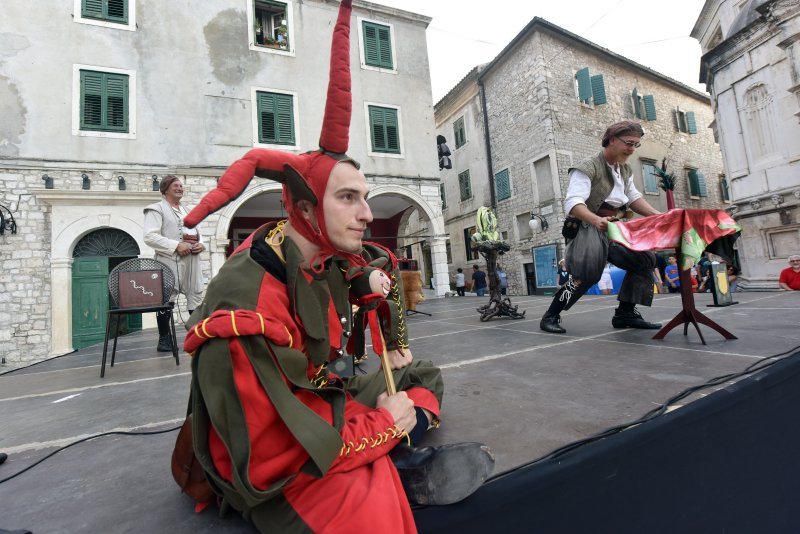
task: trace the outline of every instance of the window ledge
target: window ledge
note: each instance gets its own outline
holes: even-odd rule
[[[288,50],[287,49],[275,48],[268,46],[264,46],[253,43],[249,43],[249,49],[255,51],[265,53],[294,57],[296,56],[294,49],[290,46]]]
[[[83,137],[115,138],[116,139],[136,139],[136,132],[115,132],[109,131],[87,130],[73,130],[73,135]]]
[[[389,74],[398,74],[396,67],[389,68],[370,65],[362,62],[360,67],[365,70],[369,70]]]
[[[402,153],[390,153],[380,152],[368,151],[368,156],[375,157],[389,158],[396,159],[405,159],[405,155]]]

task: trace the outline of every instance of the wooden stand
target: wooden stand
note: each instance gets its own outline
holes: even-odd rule
[[[679,269],[679,278],[681,285],[680,289],[682,304],[682,310],[665,326],[652,338],[655,339],[663,339],[667,333],[680,324],[684,324],[684,335],[687,335],[689,323],[693,324],[697,331],[704,346],[706,343],[700,330],[698,323],[705,324],[718,332],[726,339],[738,339],[732,334],[710,319],[696,309],[693,298],[690,269]],[[682,265],[683,255],[679,250],[678,261],[678,265]]]

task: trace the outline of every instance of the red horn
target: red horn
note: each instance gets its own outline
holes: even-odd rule
[[[352,108],[350,63],[350,20],[352,8],[352,0],[342,0],[332,40],[329,81],[325,111],[320,139],[320,148],[333,153],[345,154],[349,144],[349,131]]]

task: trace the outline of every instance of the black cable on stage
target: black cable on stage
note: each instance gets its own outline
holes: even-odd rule
[[[180,429],[182,425],[162,430],[154,431],[110,431],[86,437],[59,448],[53,451],[37,461],[14,474],[6,478],[0,479],[0,484],[8,481],[24,473],[48,459],[58,453],[74,445],[101,437],[111,435],[153,435],[167,433]]]
[[[571,451],[621,432],[634,426],[648,422],[666,413],[670,406],[696,392],[714,386],[763,370],[789,357],[800,350],[800,345],[784,352],[762,358],[753,363],[740,372],[732,373],[712,378],[702,384],[689,387],[666,401],[657,407],[649,411],[638,419],[628,423],[617,425],[583,439],[567,444],[552,451],[537,459],[525,463],[512,469],[490,477],[487,482],[500,478],[521,468],[559,457]]]

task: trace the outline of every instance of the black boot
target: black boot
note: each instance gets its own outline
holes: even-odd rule
[[[170,317],[168,313],[158,312],[156,316],[159,334],[159,339],[157,347],[158,352],[173,352],[170,324]]]
[[[159,339],[157,347],[157,352],[172,352],[173,350],[171,335],[167,334],[168,335],[159,335]]]
[[[619,308],[615,311],[615,315],[612,319],[612,326],[615,328],[626,328],[649,329],[659,329],[663,326],[659,323],[651,323],[643,319],[640,313],[632,306],[628,310],[621,304]]]
[[[567,332],[563,327],[559,326],[561,321],[560,315],[551,315],[548,311],[542,318],[540,322],[540,329],[547,332],[552,333],[558,333],[562,334]]]
[[[495,460],[488,447],[480,443],[466,442],[433,447],[416,448],[401,444],[395,447],[390,455],[397,469],[407,497],[410,502],[421,505],[447,505],[463,500],[477,490],[493,471]]]

